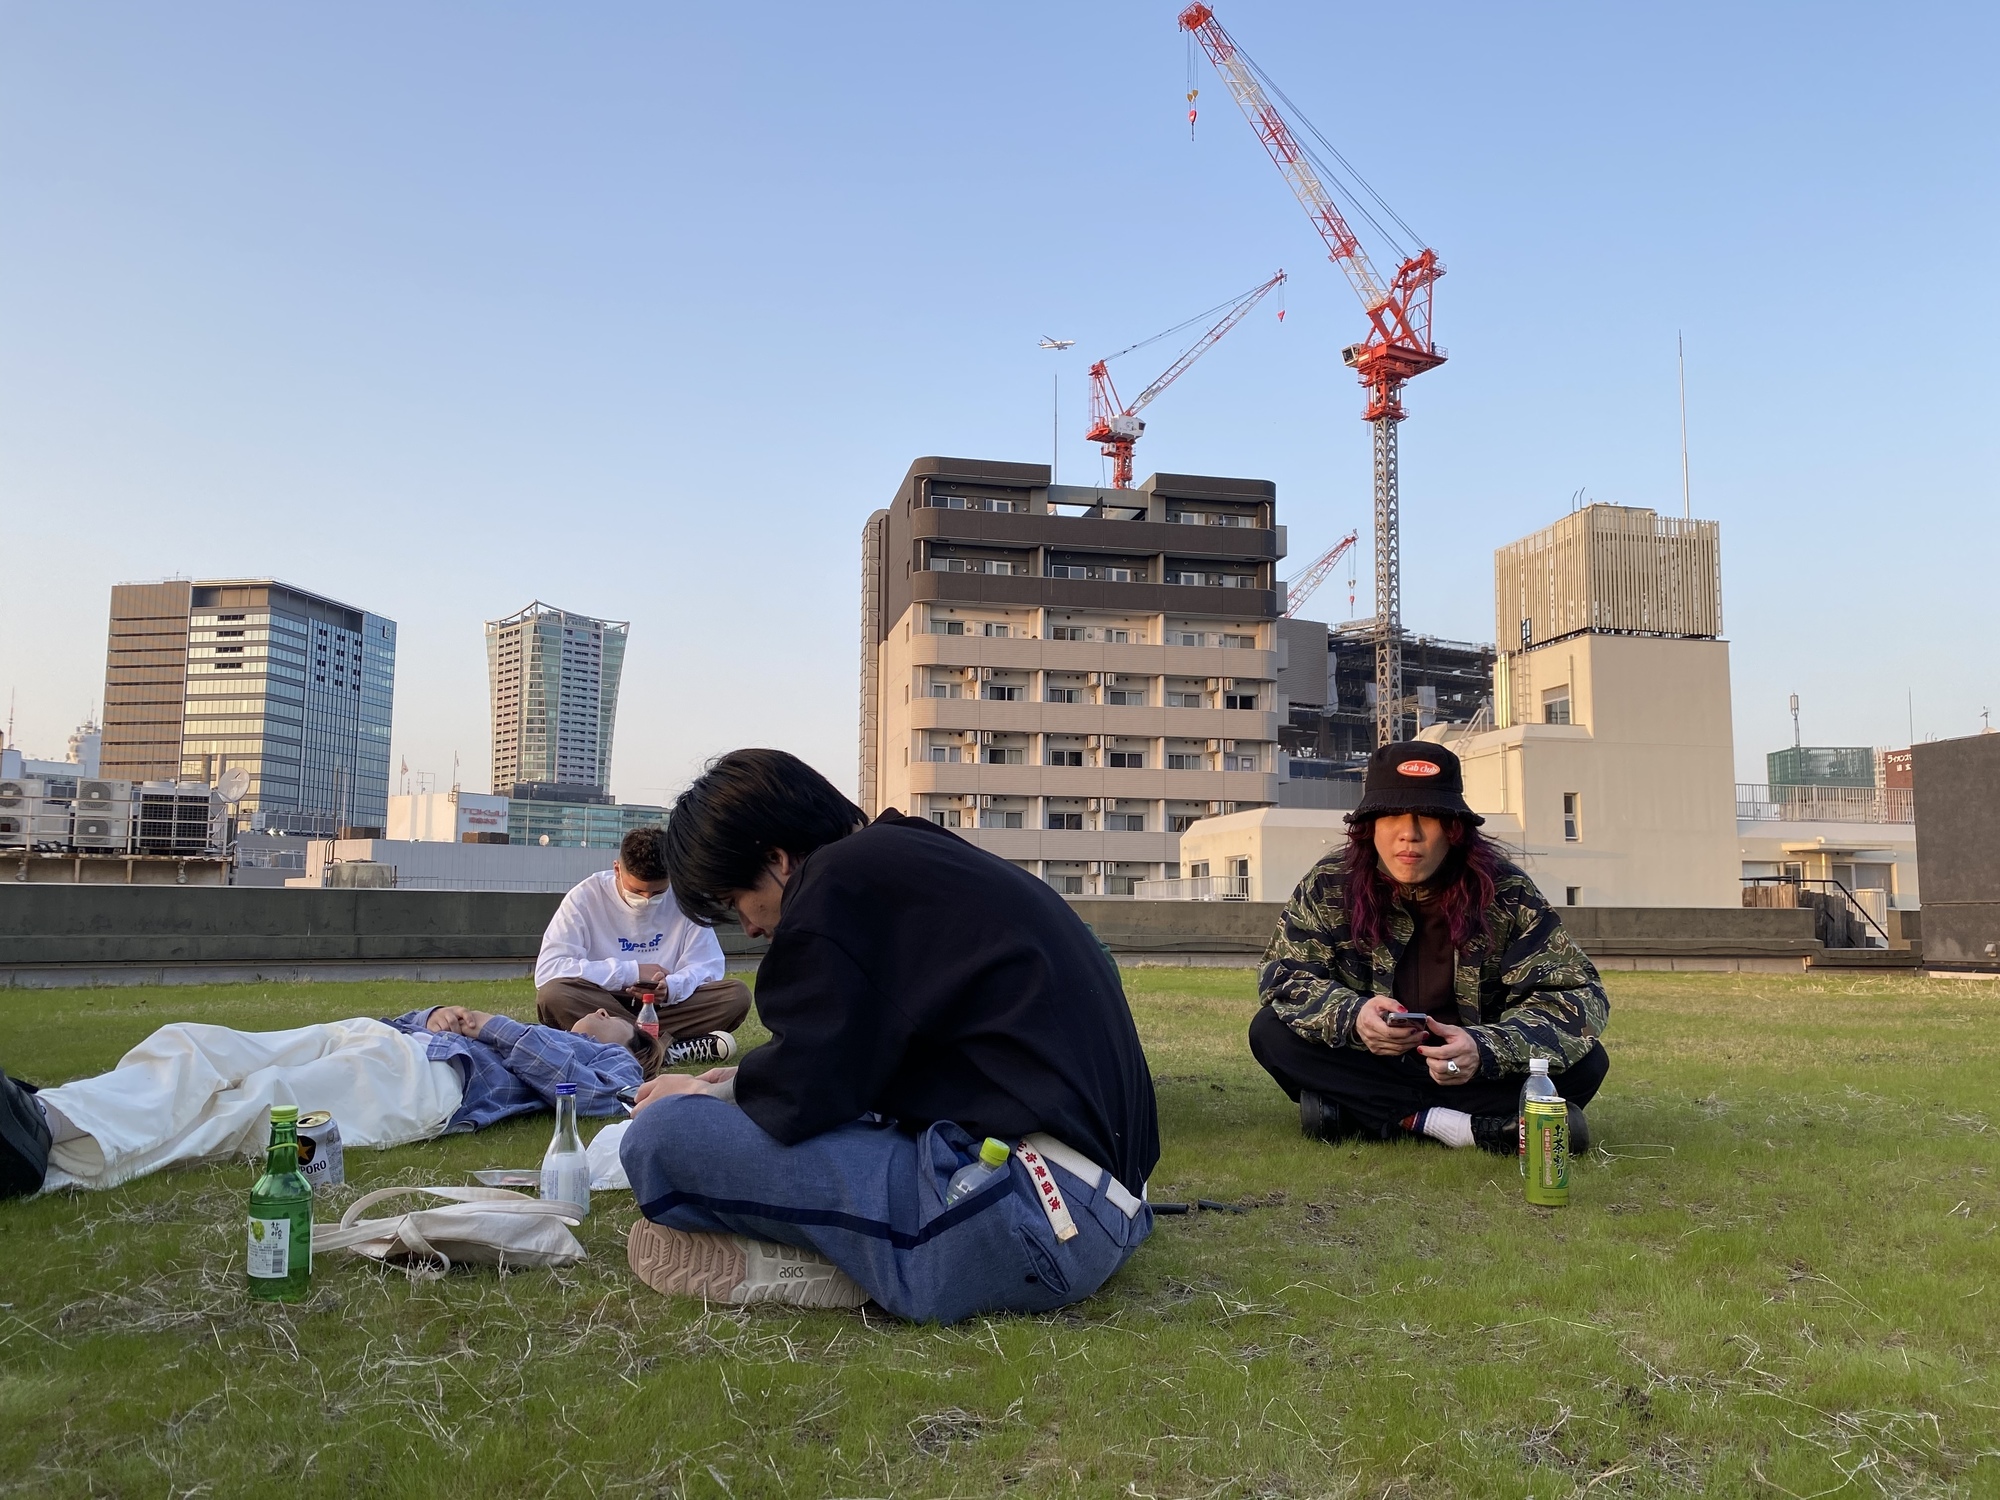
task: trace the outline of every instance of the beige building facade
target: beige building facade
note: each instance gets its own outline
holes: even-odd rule
[[[888,806],[932,819],[1074,895],[1132,895],[1139,882],[1177,876],[1179,835],[1195,821],[1277,801],[1278,561],[1284,554],[1272,485],[1256,481],[1156,474],[1132,491],[1050,485],[1047,467],[928,457],[914,463],[890,508],[872,515],[864,532],[861,801],[870,815]]]

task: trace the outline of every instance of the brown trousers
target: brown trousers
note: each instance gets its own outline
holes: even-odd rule
[[[663,1040],[673,1042],[717,1031],[733,1032],[745,1020],[752,1002],[751,990],[741,981],[727,978],[699,985],[678,1004],[655,1001]],[[542,1024],[567,1031],[575,1021],[600,1009],[636,1020],[641,1003],[580,978],[562,978],[538,987],[536,994],[537,1015]]]

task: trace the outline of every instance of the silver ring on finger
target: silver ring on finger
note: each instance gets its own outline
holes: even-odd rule
[[[1461,1071],[1459,1063],[1455,1059],[1446,1061],[1446,1071],[1450,1074],[1456,1075]]]

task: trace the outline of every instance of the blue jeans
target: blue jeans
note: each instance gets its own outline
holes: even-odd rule
[[[641,1212],[655,1223],[684,1230],[732,1233],[811,1249],[846,1272],[883,1308],[902,1319],[950,1323],[987,1312],[1046,1312],[1094,1294],[1151,1232],[1152,1212],[1143,1204],[1132,1218],[1066,1170],[1053,1167],[1079,1233],[1059,1242],[1020,1162],[1011,1157],[1006,1173],[946,1210],[941,1199],[952,1174],[975,1158],[977,1143],[955,1124],[941,1121],[914,1137],[892,1127],[859,1120],[788,1147],[776,1142],[734,1104],[699,1094],[661,1098],[637,1114],[621,1145],[621,1159]]]

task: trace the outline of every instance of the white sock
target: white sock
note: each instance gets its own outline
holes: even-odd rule
[[[1443,1107],[1431,1107],[1423,1112],[1419,1126],[1420,1132],[1452,1148],[1470,1147],[1473,1143],[1471,1116],[1466,1112]]]

